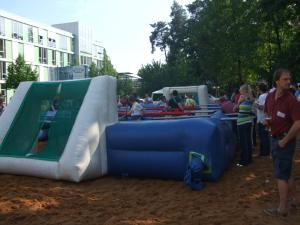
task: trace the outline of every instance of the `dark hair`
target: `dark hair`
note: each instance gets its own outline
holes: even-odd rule
[[[278,81],[281,77],[283,74],[288,73],[286,74],[290,74],[292,73],[288,70],[284,68],[280,68],[276,70],[273,75],[273,83],[275,87],[276,85],[276,81]]]
[[[259,90],[263,92],[264,93],[266,93],[268,90],[267,85],[264,83],[260,83],[258,86]]]
[[[178,91],[177,90],[173,90],[172,95],[174,96],[178,96]]]
[[[135,95],[131,95],[129,98],[129,101],[132,102],[136,101],[137,99]]]

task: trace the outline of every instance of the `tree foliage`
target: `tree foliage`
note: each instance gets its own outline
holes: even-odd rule
[[[100,75],[106,75],[117,76],[117,72],[113,65],[112,64],[105,50],[104,51],[104,55],[103,64],[99,72]]]
[[[24,58],[20,55],[19,55],[16,60],[15,63],[11,63],[8,67],[8,76],[6,82],[6,88],[9,89],[16,89],[21,81],[37,81],[38,77],[38,74],[36,70],[32,70],[31,66],[26,64]]]
[[[193,85],[206,84],[210,86],[220,86],[222,91],[228,91],[244,82],[250,83],[263,78],[271,83],[273,71],[279,67],[288,67],[295,75],[295,79],[299,81],[300,67],[300,31],[299,27],[300,21],[300,3],[296,0],[260,0],[256,1],[250,0],[196,0],[188,5],[186,10],[175,1],[171,7],[170,22],[161,21],[151,24],[152,30],[150,37],[150,41],[153,53],[157,48],[165,53],[166,64],[156,62],[143,66],[138,73],[143,79],[141,91],[146,92],[154,91],[164,86],[195,84]]]
[[[89,67],[89,71],[88,73],[89,77],[95,77],[100,75],[100,69],[98,68],[97,67],[95,63],[93,62],[92,62]]]

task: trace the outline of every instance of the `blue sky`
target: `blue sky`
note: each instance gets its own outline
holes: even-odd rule
[[[33,0],[1,0],[0,8],[15,14],[49,25],[59,23],[78,21],[90,25],[95,29],[94,37],[102,43],[111,59],[112,63],[118,72],[130,72],[137,73],[139,68],[147,63],[151,63],[152,59],[158,60],[163,58],[163,54],[158,51],[154,54],[151,54],[151,47],[149,39],[152,30],[149,24],[159,21],[170,21],[171,6],[174,0],[53,0],[49,1]],[[177,2],[183,6],[194,1],[192,0],[177,0]]]

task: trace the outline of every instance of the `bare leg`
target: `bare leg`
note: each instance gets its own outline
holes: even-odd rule
[[[293,177],[292,177],[288,180],[289,188],[289,200],[290,200],[292,205],[298,205],[298,203],[296,193],[296,187]]]
[[[280,201],[279,208],[278,208],[281,213],[287,213],[288,209],[288,205],[289,191],[289,182],[285,180],[281,180],[279,179],[277,180],[279,193]]]

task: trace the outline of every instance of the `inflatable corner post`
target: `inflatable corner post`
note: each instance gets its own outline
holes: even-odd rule
[[[117,121],[116,91],[116,79],[108,76],[101,76],[92,79],[50,82],[25,82],[21,83],[7,108],[0,118],[0,173],[7,173],[34,176],[55,179],[67,180],[77,182],[86,179],[98,177],[107,173],[107,159],[105,129],[107,125],[111,125]]]

